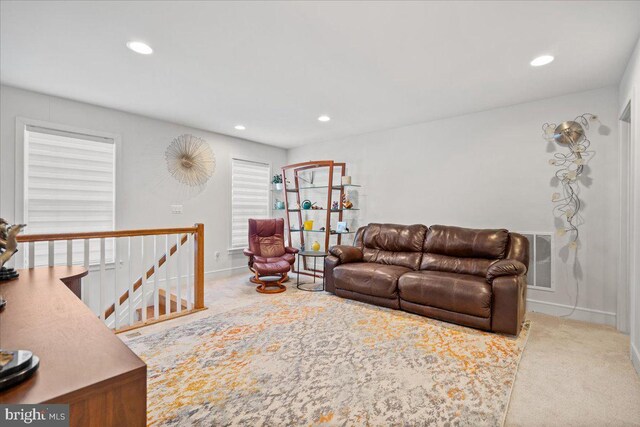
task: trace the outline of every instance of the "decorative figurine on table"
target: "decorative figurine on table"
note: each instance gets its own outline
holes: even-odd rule
[[[333,201],[332,203],[331,210],[339,210],[339,202],[337,201]]]
[[[350,209],[353,207],[353,203],[349,200],[348,199],[346,194],[343,194],[343,196],[342,205],[344,209]]]
[[[21,224],[9,225],[5,219],[0,218],[0,281],[11,280],[16,278],[20,275],[12,268],[5,268],[4,265],[17,251],[17,236],[27,224]]]

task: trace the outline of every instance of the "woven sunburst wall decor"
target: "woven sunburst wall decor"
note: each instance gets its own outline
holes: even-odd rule
[[[183,134],[173,140],[166,150],[165,155],[168,170],[172,177],[181,183],[191,187],[200,187],[204,186],[214,173],[216,164],[214,153],[209,145],[205,140],[189,134]]]

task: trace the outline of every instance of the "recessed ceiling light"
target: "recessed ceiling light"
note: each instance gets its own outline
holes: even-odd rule
[[[327,122],[331,120],[332,119],[328,116],[326,115],[322,115],[318,117],[318,120],[322,122]]]
[[[237,130],[245,130],[246,128],[245,126],[241,125],[236,125],[234,128]]]
[[[550,63],[554,60],[554,57],[550,55],[543,55],[533,59],[530,63],[530,65],[536,67],[546,65]]]
[[[136,41],[130,41],[125,45],[131,50],[137,53],[145,55],[149,55],[149,54],[153,53],[153,49],[148,45],[142,42]]]

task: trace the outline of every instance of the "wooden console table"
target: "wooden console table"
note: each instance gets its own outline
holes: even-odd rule
[[[20,277],[16,280],[0,283],[0,292],[7,301],[7,305],[0,315],[0,347],[7,349],[22,349],[31,351],[40,358],[40,367],[31,379],[0,393],[0,403],[64,403],[70,405],[70,426],[146,426],[146,365],[111,331],[100,320],[74,293],[79,293],[79,279],[87,273],[82,267],[44,267],[19,271]]]

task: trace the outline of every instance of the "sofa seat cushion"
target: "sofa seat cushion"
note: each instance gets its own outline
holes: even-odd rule
[[[254,256],[254,262],[261,263],[275,263],[283,260],[288,262],[290,264],[294,264],[295,260],[295,255],[290,253],[285,253],[284,255],[276,257],[270,257]]]
[[[492,289],[485,278],[471,275],[434,271],[413,271],[405,274],[399,279],[398,286],[401,300],[459,313],[485,318],[489,318],[491,314]]]
[[[268,262],[264,263],[260,262],[254,262],[253,269],[261,276],[266,276],[270,275],[283,274],[289,272],[291,265],[286,260],[280,259],[274,262]]]
[[[364,262],[360,263],[351,263],[337,266],[333,271],[335,288],[356,292],[360,294],[375,296],[385,298],[397,298],[397,290],[398,280],[403,274],[413,270],[400,266]]]

